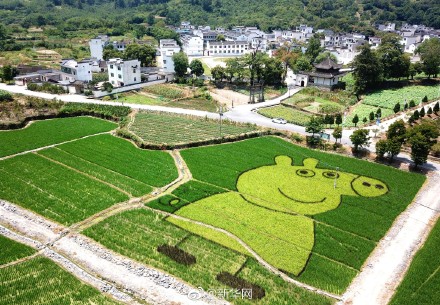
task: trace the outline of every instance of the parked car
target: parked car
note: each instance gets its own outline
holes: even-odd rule
[[[288,122],[284,119],[280,118],[273,118],[272,121],[274,123],[281,124],[285,124]]]

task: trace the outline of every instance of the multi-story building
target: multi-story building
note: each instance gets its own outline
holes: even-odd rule
[[[107,63],[108,67],[109,82],[115,87],[119,87],[126,86],[139,83],[141,82],[141,64],[139,60],[123,60],[119,58],[110,59]]]
[[[103,58],[103,50],[106,44],[107,44],[109,40],[108,36],[104,35],[100,35],[95,38],[90,40],[89,43],[92,58],[96,58],[98,60],[102,60]]]
[[[90,60],[85,60],[78,62],[76,60],[72,59],[66,59],[61,62],[61,72],[68,74],[73,76],[75,80],[77,80],[87,82],[92,81],[92,66],[93,62]]]
[[[164,40],[160,40],[160,44],[159,49],[160,55],[157,61],[165,73],[173,73],[175,72],[174,67],[174,62],[172,58],[174,54],[180,52],[181,48],[180,47],[175,40],[171,39],[162,39]]]
[[[250,47],[248,42],[244,41],[215,41],[211,42],[208,42],[207,49],[206,47],[206,52],[208,56],[236,56],[243,55],[249,52]]]
[[[203,56],[203,40],[201,37],[192,35],[183,35],[185,36],[181,36],[182,46],[183,52],[184,52],[189,56]]]

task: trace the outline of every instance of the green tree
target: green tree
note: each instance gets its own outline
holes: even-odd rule
[[[359,118],[357,114],[356,113],[352,120],[352,122],[355,126],[356,128],[359,121]]]
[[[305,131],[309,133],[312,133],[312,136],[313,138],[316,133],[320,133],[323,131],[324,127],[323,123],[322,118],[313,116],[310,120],[305,126]]]
[[[435,106],[434,104],[433,112],[437,115],[440,110],[440,106],[439,102],[436,102]]]
[[[316,63],[320,63],[328,58],[329,58],[335,62],[338,62],[337,57],[333,54],[328,51],[326,51],[321,53],[316,57],[315,62]]]
[[[384,77],[389,78],[396,78],[407,77],[409,74],[410,63],[410,59],[403,51],[402,46],[400,42],[401,38],[397,35],[393,34],[388,34],[382,38],[382,41],[380,45],[377,50],[378,55],[381,61],[384,73]]]
[[[368,89],[371,88],[381,81],[383,76],[383,69],[382,64],[375,52],[370,49],[369,44],[364,46],[360,47],[360,52],[355,58],[352,64],[354,70],[353,72],[354,82],[355,80],[354,89],[358,95]]]
[[[114,48],[112,44],[108,44],[110,45],[105,46],[103,50],[103,58],[104,60],[108,60],[112,58],[119,58],[123,57],[123,53]]]
[[[394,113],[396,113],[400,112],[401,108],[401,106],[399,102],[397,103],[396,103],[393,109]]]
[[[368,120],[365,116],[362,121],[365,125],[368,121]]]
[[[227,59],[226,64],[225,72],[227,80],[231,83],[235,76],[236,81],[240,81],[243,79],[245,70],[243,61],[239,58],[238,58]]]
[[[275,51],[274,56],[279,59],[282,63],[283,67],[283,74],[282,78],[284,82],[287,75],[288,67],[295,71],[295,66],[298,59],[301,55],[301,51],[296,48],[293,47],[292,43],[285,43],[279,48]]]
[[[218,65],[218,66],[215,67],[211,69],[211,73],[213,78],[214,78],[215,82],[217,82],[222,81],[225,77],[225,68],[222,68],[224,67]]]
[[[225,41],[226,40],[224,35],[222,34],[218,34],[216,38],[216,41]]]
[[[389,127],[386,134],[388,140],[394,140],[400,142],[400,143],[404,143],[406,136],[407,131],[406,128],[405,124],[403,120],[397,120],[389,126]]]
[[[339,113],[337,113],[335,117],[335,123],[339,128],[339,125],[341,125],[343,121],[342,119],[342,115]]]
[[[190,63],[189,67],[191,71],[191,74],[193,74],[199,77],[204,74],[204,69],[201,61],[197,59],[195,59]]]
[[[391,139],[388,139],[387,144],[387,150],[390,161],[392,161],[393,160],[395,156],[399,154],[401,150],[402,144],[400,141]]]
[[[323,48],[321,47],[321,43],[319,35],[315,34],[309,39],[309,40],[305,54],[309,59],[310,64],[311,63],[315,62],[316,59],[321,52],[322,52]]]
[[[427,77],[435,76],[435,77],[439,74],[440,70],[440,38],[432,38],[425,41],[417,48],[416,53],[420,54],[421,60],[423,64],[423,72],[429,76]]]
[[[427,113],[428,115],[432,115],[433,114],[433,110],[432,107],[429,107]]]
[[[11,66],[12,65],[4,65],[2,69],[2,77],[3,81],[8,82],[6,81],[11,81],[15,78],[14,77],[18,75],[18,72],[16,68]]]
[[[369,115],[369,119],[370,121],[374,121],[375,119],[375,115],[373,111],[371,111]]]
[[[282,62],[277,58],[271,57],[273,58],[267,57],[266,57],[264,61],[263,75],[264,83],[268,85],[273,85],[278,86],[282,84],[283,78],[282,80],[284,70],[282,64]]]
[[[369,141],[370,137],[367,135],[369,135],[369,131],[365,129],[358,129],[357,131],[356,129],[350,137],[350,139],[353,145],[353,149],[355,153],[356,152],[360,150],[359,149],[369,145]]]
[[[425,114],[425,109],[426,108],[422,107],[419,113],[420,117],[423,118],[424,117],[426,113]]]
[[[102,86],[101,92],[102,91],[106,91],[110,93],[110,91],[111,93],[113,89],[113,85],[109,82],[104,82]]]
[[[180,51],[182,52],[175,53],[172,57],[174,64],[174,68],[175,72],[178,77],[183,77],[187,72],[189,66],[188,59],[187,55],[184,52]]]
[[[377,141],[376,146],[375,144],[377,158],[382,159],[386,153],[388,148],[388,141],[386,140],[380,139],[382,140]]]
[[[140,61],[142,66],[151,66],[156,57],[156,51],[152,46],[148,45],[132,44],[128,45],[123,55],[123,58],[128,60],[135,59],[139,60]]]
[[[414,120],[418,120],[420,117],[419,111],[417,110],[415,110],[413,114]]]
[[[411,158],[414,163],[416,168],[420,165],[421,165],[427,162],[427,157],[428,157],[431,146],[431,145],[422,134],[418,133],[413,135],[413,136],[409,138],[409,142],[411,146]]]
[[[338,126],[334,128],[332,135],[335,139],[335,143],[336,143],[339,141],[337,140],[342,138],[343,131],[342,127]]]
[[[429,101],[427,96],[425,95],[422,100],[422,103],[428,103],[428,101]]]
[[[409,107],[412,108],[416,106],[415,101],[414,100],[410,100]]]
[[[310,63],[310,59],[306,56],[302,55],[304,56],[299,57],[297,60],[293,70],[296,72],[303,71],[308,72],[306,71],[311,71],[313,68],[312,64]]]

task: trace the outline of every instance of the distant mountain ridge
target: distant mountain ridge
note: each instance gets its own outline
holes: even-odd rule
[[[214,26],[224,26],[237,25],[258,26],[265,31],[276,28],[290,28],[301,23],[305,23],[320,28],[332,28],[336,30],[353,30],[371,27],[373,23],[395,22],[400,23],[423,24],[433,27],[440,28],[440,1],[436,0],[257,0],[108,0],[0,0],[0,15],[2,22],[9,24],[18,23],[26,26],[63,23],[73,18],[89,18],[130,22],[135,17],[146,20],[147,16],[152,14],[158,16],[165,17],[168,24],[177,24],[186,19],[193,24],[208,24]]]

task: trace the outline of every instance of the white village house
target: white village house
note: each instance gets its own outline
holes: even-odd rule
[[[109,82],[115,87],[121,87],[139,83],[141,82],[141,64],[139,60],[124,60],[119,58],[115,58],[109,60],[107,64],[108,68]]]
[[[181,35],[182,46],[182,50],[189,56],[203,56],[203,40],[200,36],[190,35],[183,35],[182,37]]]
[[[161,68],[164,73],[173,73],[175,72],[174,67],[174,62],[172,58],[174,54],[180,52],[181,48],[180,47],[175,40],[171,39],[162,39],[164,40],[160,40],[160,44],[159,49],[160,55],[157,61]]]
[[[75,80],[84,81],[84,82],[88,82],[92,81],[92,66],[93,62],[89,60],[85,60],[77,62],[76,60],[72,59],[66,59],[61,62],[61,72],[72,75]]]
[[[236,56],[243,55],[249,52],[250,47],[248,42],[244,41],[213,41],[207,43],[207,49],[206,55],[211,56]]]

